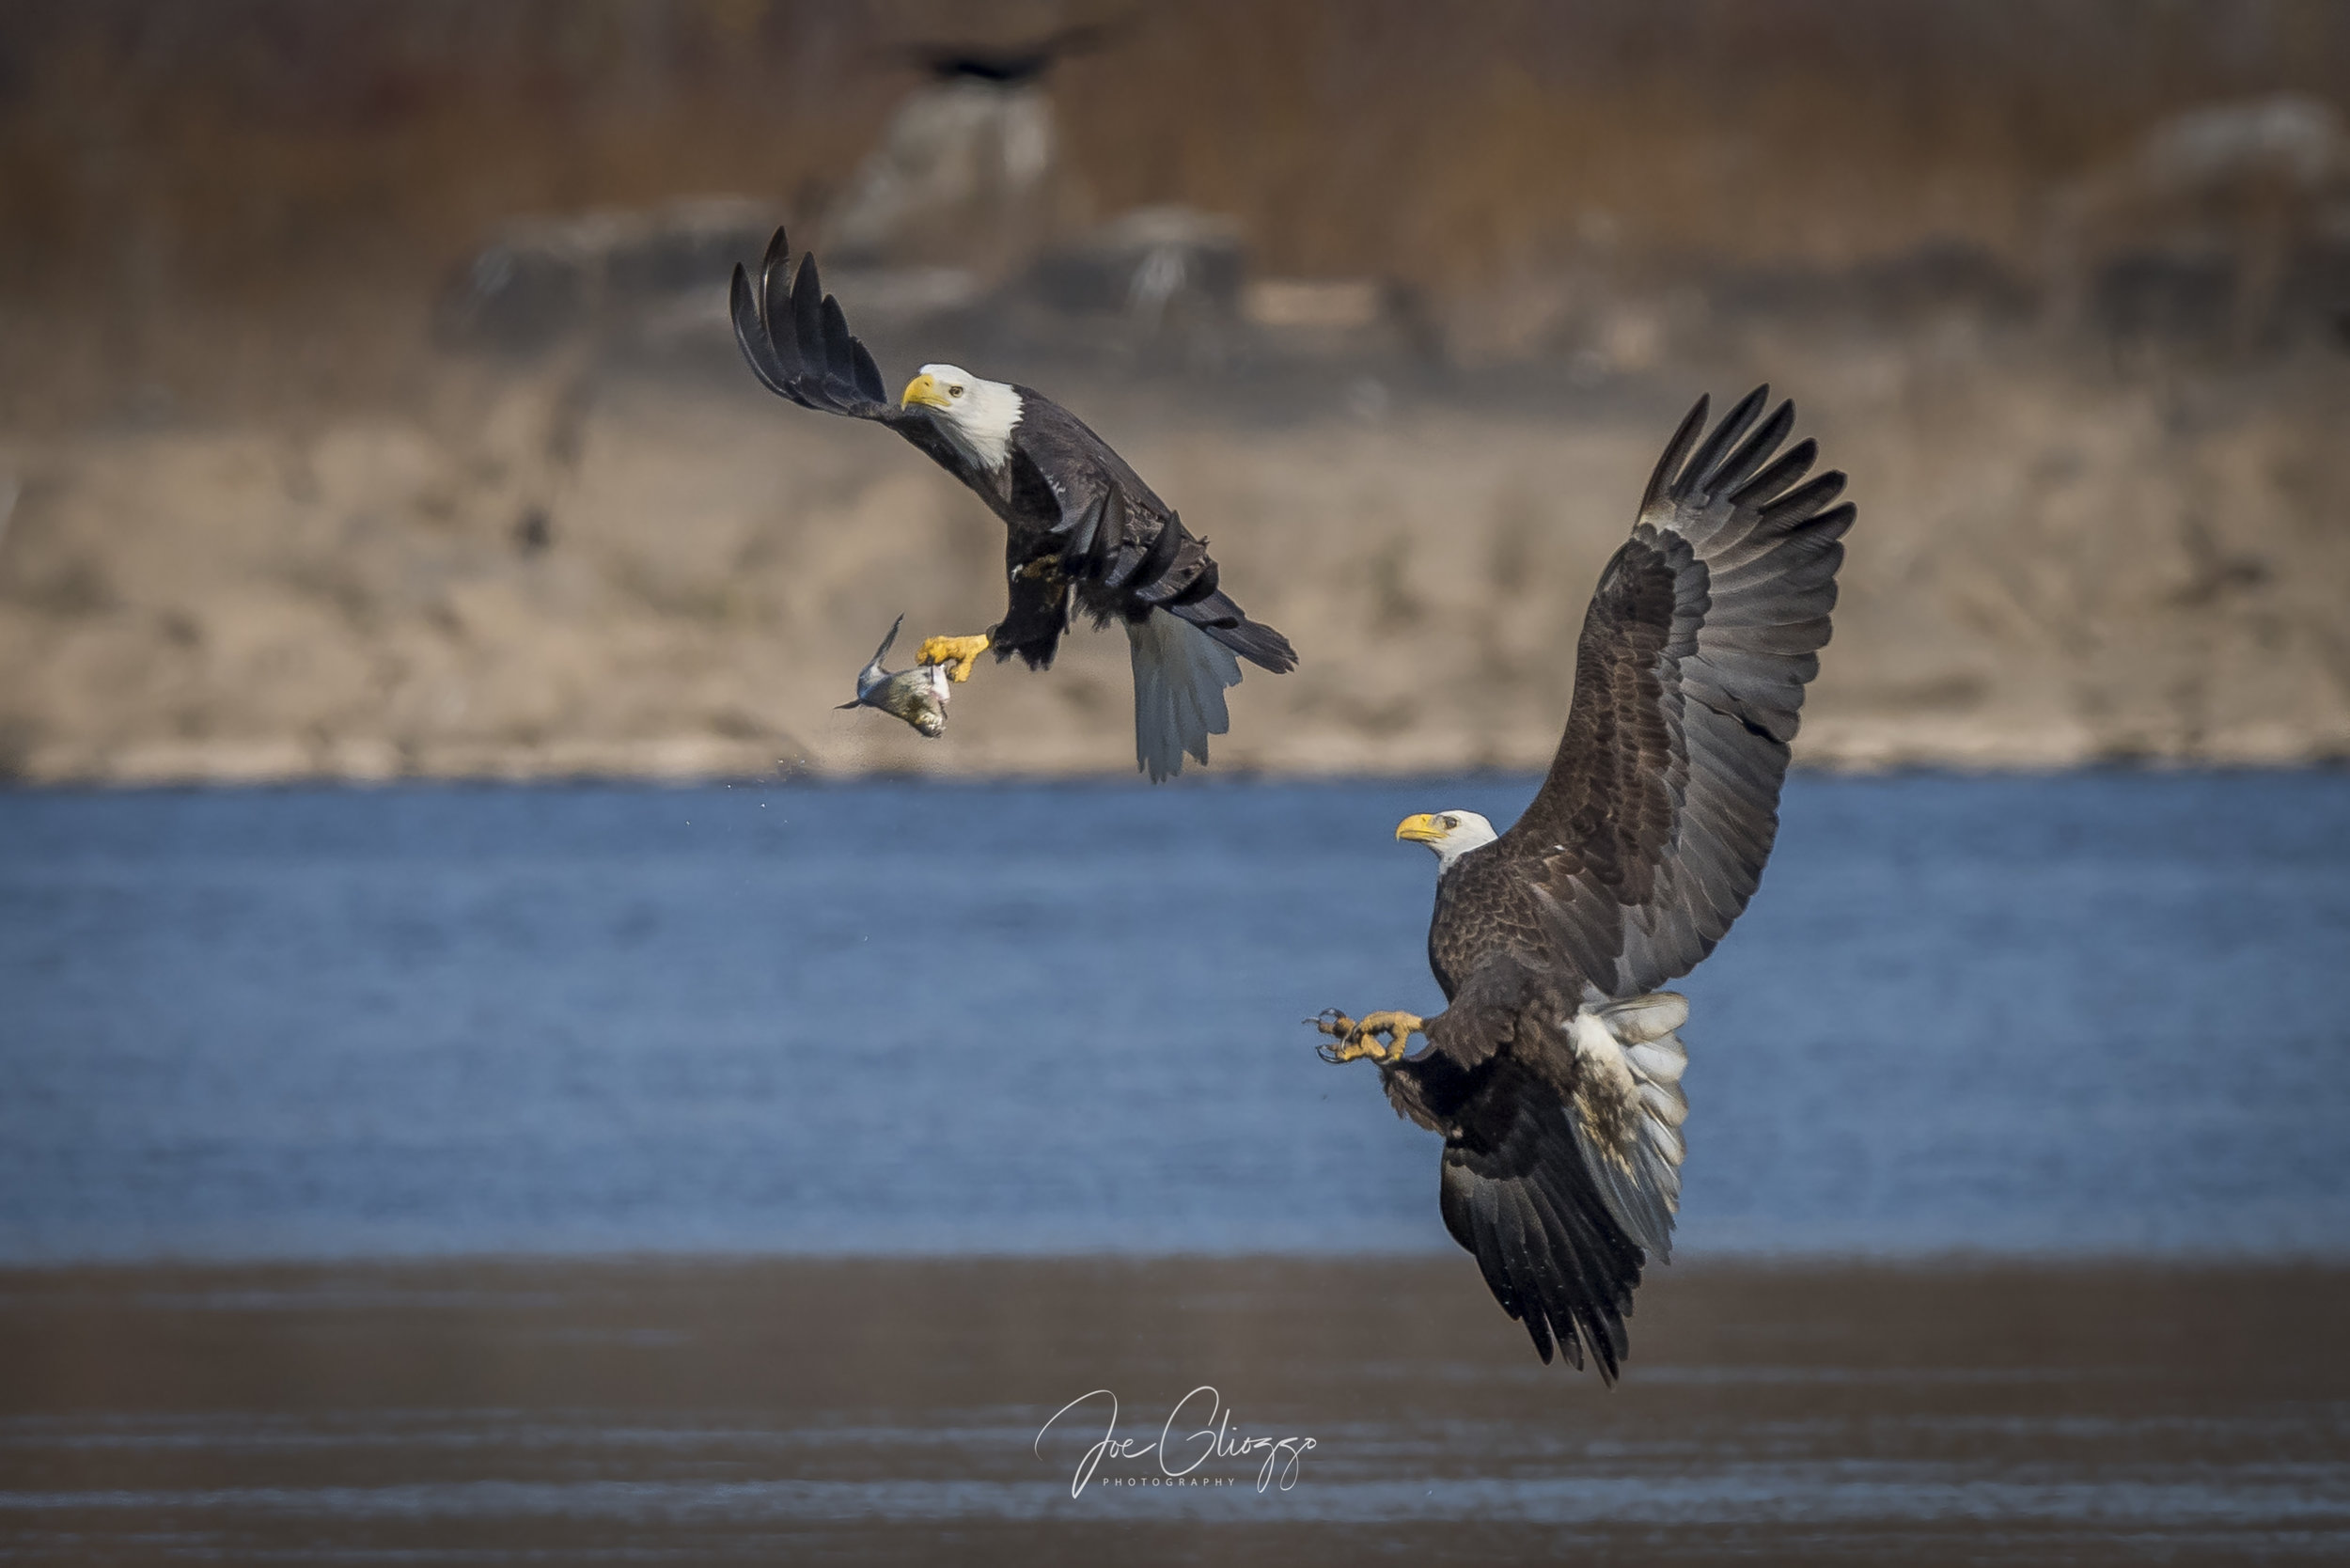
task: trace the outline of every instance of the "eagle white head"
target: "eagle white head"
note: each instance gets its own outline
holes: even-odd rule
[[[964,455],[989,471],[1004,466],[1010,439],[1023,414],[1023,399],[1010,384],[986,381],[950,364],[924,365],[903,391],[901,408],[921,406],[935,411],[939,425]]]
[[[1498,836],[1490,820],[1477,812],[1456,809],[1407,817],[1396,829],[1396,839],[1426,843],[1439,856],[1440,875],[1463,855],[1496,840]]]

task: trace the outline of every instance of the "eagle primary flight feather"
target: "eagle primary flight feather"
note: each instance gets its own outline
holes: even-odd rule
[[[1547,1363],[1556,1345],[1579,1368],[1585,1347],[1611,1383],[1627,1350],[1624,1320],[1647,1259],[1668,1259],[1683,1162],[1684,999],[1658,988],[1703,960],[1748,902],[1775,840],[1778,801],[1805,690],[1829,635],[1843,536],[1856,518],[1840,472],[1805,479],[1817,456],[1810,439],[1778,454],[1794,423],[1791,403],[1764,416],[1766,390],[1756,389],[1706,435],[1702,398],[1666,447],[1629,538],[1604,570],[1582,625],[1565,733],[1539,793],[1507,833],[1470,811],[1408,817],[1396,837],[1429,844],[1441,862],[1428,954],[1449,1007],[1436,1016],[1324,1014],[1328,1060],[1373,1059],[1397,1112],[1443,1137],[1439,1199],[1443,1221]]]
[[[756,283],[739,264],[732,278],[730,306],[737,341],[759,379],[773,392],[806,408],[878,422],[893,429],[980,496],[1007,525],[1009,605],[999,624],[973,637],[932,637],[922,645],[922,663],[948,665],[959,682],[982,651],[1020,656],[1034,669],[1049,666],[1075,610],[1127,629],[1135,681],[1137,765],[1156,782],[1180,772],[1185,753],[1206,763],[1209,737],[1230,728],[1224,691],[1241,680],[1240,658],[1277,674],[1293,668],[1296,656],[1284,635],[1253,620],[1221,589],[1218,567],[1204,545],[1112,448],[1073,415],[1027,387],[986,381],[948,364],[924,366],[894,403],[870,353],[851,334],[838,301],[823,293],[812,254],[793,265],[785,231],[776,230]]]

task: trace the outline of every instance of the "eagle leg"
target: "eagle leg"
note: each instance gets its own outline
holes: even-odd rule
[[[1316,1048],[1324,1060],[1336,1064],[1365,1058],[1384,1066],[1401,1060],[1407,1053],[1409,1036],[1424,1032],[1424,1019],[1400,1011],[1375,1011],[1358,1021],[1333,1008],[1310,1022],[1331,1041]],[[1385,1036],[1384,1043],[1373,1037]]]
[[[924,666],[949,666],[948,678],[957,682],[967,681],[976,660],[990,649],[992,642],[989,634],[982,633],[965,636],[932,636],[925,639],[918,651],[917,664]]]

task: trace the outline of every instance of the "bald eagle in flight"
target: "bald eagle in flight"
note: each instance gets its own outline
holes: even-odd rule
[[[730,306],[738,343],[755,373],[770,390],[806,408],[875,421],[893,429],[980,496],[1008,526],[1009,608],[1000,623],[977,636],[928,638],[917,655],[924,665],[945,665],[959,682],[985,651],[1046,668],[1075,611],[1125,626],[1136,688],[1136,761],[1154,782],[1180,773],[1185,752],[1205,764],[1209,737],[1230,728],[1224,689],[1238,683],[1242,657],[1275,674],[1294,668],[1295,653],[1282,634],[1250,619],[1220,588],[1218,568],[1204,545],[1112,448],[1073,415],[1025,386],[986,381],[952,365],[925,365],[893,403],[870,353],[851,334],[837,300],[823,293],[812,254],[792,266],[785,230],[776,230],[756,286],[740,264],[733,272]]]
[[[1794,424],[1791,403],[1762,416],[1767,391],[1757,388],[1707,434],[1702,399],[1674,434],[1652,478],[1631,535],[1604,571],[1584,619],[1565,733],[1539,793],[1506,833],[1474,811],[1449,810],[1408,817],[1395,836],[1432,847],[1440,862],[1428,956],[1449,1007],[1433,1018],[1383,1011],[1355,1021],[1333,1010],[1317,1021],[1326,1060],[1371,1059],[1398,1113],[1442,1137],[1439,1198],[1442,1220],[1546,1363],[1556,1344],[1578,1369],[1586,1347],[1611,1384],[1628,1349],[1624,1325],[1646,1260],[1668,1260],[1683,1157],[1684,998],[1658,989],[1708,955],[1752,896],[1776,835],[1777,805],[1804,693],[1828,638],[1843,536],[1856,518],[1840,472],[1808,479],[1817,448],[1809,438],[1774,458]]]

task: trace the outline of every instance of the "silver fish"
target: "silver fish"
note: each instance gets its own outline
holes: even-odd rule
[[[927,737],[935,738],[944,731],[949,687],[947,666],[920,665],[896,672],[885,671],[882,664],[903,622],[901,615],[857,678],[855,699],[838,706],[842,711],[868,706],[894,715]]]

